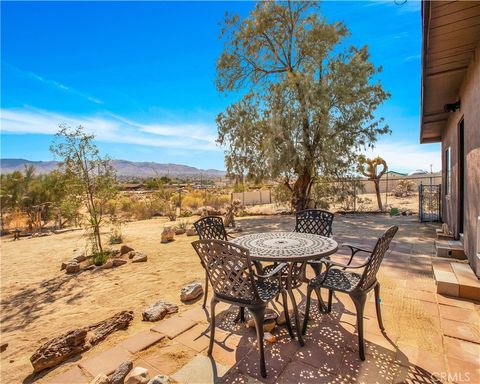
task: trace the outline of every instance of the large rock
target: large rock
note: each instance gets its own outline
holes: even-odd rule
[[[88,329],[91,333],[93,330],[93,335],[89,338],[89,342],[92,346],[98,344],[102,340],[106,338],[110,334],[117,330],[122,330],[128,328],[129,324],[133,319],[133,311],[122,311],[107,319],[98,323],[91,325]]]
[[[267,308],[265,312],[264,319],[264,325],[263,327],[265,332],[271,332],[276,326],[276,320],[278,317],[278,313],[274,310],[270,308]],[[247,312],[247,326],[253,328],[255,328],[255,323],[251,314]]]
[[[159,374],[159,375],[154,376],[148,383],[149,384],[170,384],[171,382],[169,377],[168,376]]]
[[[35,372],[39,372],[43,370],[54,366],[68,359],[72,356],[84,352],[88,347],[86,341],[87,329],[81,328],[66,333],[47,342],[37,349],[31,357],[30,360],[33,366]]]
[[[135,252],[135,254],[132,259],[132,263],[141,262],[146,262],[148,258],[147,255],[144,254],[140,252]]]
[[[104,264],[99,267],[99,269],[109,269],[113,268],[114,265],[113,260],[109,260],[104,263]]]
[[[120,256],[128,253],[134,251],[134,249],[126,245],[122,245],[120,249]]]
[[[170,228],[164,228],[163,232],[161,234],[161,243],[167,243],[173,241],[175,236],[175,230]]]
[[[127,384],[147,384],[149,380],[148,375],[148,371],[146,368],[140,367],[134,367],[136,368],[132,369],[125,379],[124,383]]]
[[[122,311],[107,319],[87,327],[74,330],[68,332],[48,341],[38,348],[33,354],[30,359],[35,372],[39,372],[47,368],[53,367],[75,355],[83,352],[106,338],[110,334],[117,330],[122,330],[127,328],[129,324],[133,319],[133,311]]]
[[[144,321],[156,321],[161,320],[168,314],[174,313],[178,312],[178,306],[168,302],[161,300],[147,307],[142,313],[142,317]]]
[[[186,233],[186,229],[184,228],[176,228],[175,231],[175,235],[181,235]]]
[[[127,263],[127,261],[122,259],[114,259],[112,260],[113,266],[113,267],[117,267],[123,265]]]
[[[133,362],[131,361],[126,361],[121,364],[115,371],[112,375],[110,379],[110,384],[123,384],[125,379],[125,378],[132,369],[133,367]]]
[[[110,384],[109,377],[102,373],[98,375],[93,379],[93,380],[88,383],[90,384]]]
[[[80,270],[80,264],[76,262],[72,261],[67,263],[65,269],[67,274],[75,274],[79,272]]]
[[[285,313],[283,310],[278,317],[276,321],[277,323],[277,325],[285,325],[286,323],[286,318]],[[291,322],[292,322],[294,318],[294,314],[293,310],[289,310],[289,317]]]
[[[193,282],[184,286],[181,290],[181,301],[184,302],[194,300],[203,295],[203,288],[201,283],[199,282]]]
[[[197,232],[195,228],[189,228],[188,230],[187,228],[186,235],[189,236],[196,236],[197,234]]]

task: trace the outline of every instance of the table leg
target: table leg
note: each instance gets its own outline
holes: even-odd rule
[[[304,346],[304,343],[302,335],[302,331],[300,323],[298,307],[294,295],[292,285],[292,276],[294,269],[294,264],[296,263],[290,263],[289,266],[289,271],[287,279],[287,291],[289,295],[292,302],[293,312],[294,310],[295,320],[296,332],[298,340],[300,346]]]

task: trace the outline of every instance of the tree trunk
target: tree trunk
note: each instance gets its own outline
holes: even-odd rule
[[[311,199],[310,198],[310,188],[312,181],[311,174],[305,171],[298,177],[294,184],[293,189],[292,202],[292,206],[297,212],[305,209],[310,208]]]
[[[379,179],[374,179],[373,182],[374,180],[376,195],[377,199],[378,207],[380,211],[383,211],[381,198],[380,191]]]

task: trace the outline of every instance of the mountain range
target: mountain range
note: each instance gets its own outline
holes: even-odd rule
[[[123,160],[113,160],[112,163],[116,170],[118,176],[129,177],[153,177],[158,175],[163,176],[169,175],[172,176],[200,176],[213,178],[224,177],[225,171],[213,169],[200,169],[185,165],[179,164],[148,162],[138,162]],[[22,159],[15,159],[8,158],[4,159],[0,159],[0,173],[5,174],[17,171],[23,171],[25,166],[32,165],[34,166],[37,174],[48,173],[57,168],[59,163],[56,161],[33,161]]]

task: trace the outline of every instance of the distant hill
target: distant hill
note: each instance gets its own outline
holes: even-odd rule
[[[158,175],[162,176],[166,175],[177,176],[198,176],[203,175],[203,177],[224,177],[226,172],[214,169],[209,169],[205,170],[185,165],[169,163],[165,164],[153,162],[136,162],[124,160],[113,160],[113,164],[117,172],[118,176],[131,177],[152,177]],[[33,161],[22,159],[0,159],[0,172],[4,174],[19,170],[20,171],[24,170],[25,165],[34,165],[37,174],[48,173],[57,168],[59,162],[53,161]]]

